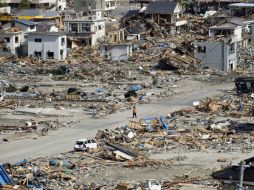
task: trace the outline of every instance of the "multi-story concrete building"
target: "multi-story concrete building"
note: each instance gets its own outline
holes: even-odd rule
[[[67,56],[67,43],[66,34],[57,32],[44,32],[46,33],[40,32],[36,32],[34,33],[29,33],[28,38],[28,56],[35,57],[45,60],[49,59],[64,60]]]
[[[18,53],[18,49],[24,42],[24,33],[21,31],[9,31],[11,30],[0,33],[0,38],[3,43],[3,45],[1,49],[1,52],[10,52],[12,54],[17,55]]]
[[[93,46],[97,44],[99,40],[103,38],[105,35],[105,18],[102,17],[102,15],[101,11],[93,11],[90,16],[85,17],[81,16],[71,17],[73,16],[66,16],[64,20],[63,19],[64,27],[64,31],[69,34],[67,34],[70,41],[73,41],[74,39],[82,41],[83,46],[84,45],[89,45]],[[73,45],[70,46],[73,47]]]

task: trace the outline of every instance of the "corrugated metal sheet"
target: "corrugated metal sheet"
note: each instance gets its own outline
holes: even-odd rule
[[[13,185],[14,182],[13,181],[10,176],[9,176],[1,164],[0,166],[0,185],[4,185],[8,184],[9,185]]]

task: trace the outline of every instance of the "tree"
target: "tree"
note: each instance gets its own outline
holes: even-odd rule
[[[23,9],[22,8],[24,9],[27,8],[30,8],[30,4],[29,0],[22,0],[19,5],[19,8]]]

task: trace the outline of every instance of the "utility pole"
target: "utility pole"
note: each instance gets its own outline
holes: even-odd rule
[[[240,169],[239,182],[240,187],[244,186],[243,185],[244,170],[245,169],[244,164],[245,166],[245,161],[241,161],[240,165]]]
[[[240,189],[244,189],[243,184],[244,174],[244,170],[249,167],[251,166],[248,165],[244,165],[247,163],[245,161],[241,161],[240,164],[240,170],[239,179],[239,183]]]

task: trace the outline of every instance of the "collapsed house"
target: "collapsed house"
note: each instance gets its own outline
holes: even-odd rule
[[[152,16],[152,20],[157,24],[162,27],[171,32],[168,32],[173,35],[179,33],[180,33],[183,28],[187,23],[187,21],[180,18],[183,12],[182,8],[178,2],[174,1],[170,1],[166,2],[162,1],[157,1],[159,2],[151,2],[148,6],[146,12]]]
[[[210,26],[217,25],[215,24],[226,22],[229,17],[229,13],[228,15],[227,11],[223,10],[225,11],[206,11],[205,15],[204,13],[204,18],[207,25]]]
[[[105,41],[109,43],[118,43],[124,41],[125,37],[125,35],[124,28],[123,30],[120,26],[120,23],[116,21],[117,22],[111,21],[107,22],[106,21],[105,28],[106,26],[105,33],[106,31]]]
[[[222,36],[226,38],[228,37],[232,38],[232,41],[236,42],[239,48],[240,47],[247,47],[249,43],[253,41],[253,26],[254,20],[250,21],[248,21],[237,19],[233,19],[232,21],[224,23],[225,24],[216,25],[209,28],[209,36],[211,37],[218,36]]]
[[[242,28],[242,30],[241,41],[238,42],[238,46],[243,48],[248,46],[249,44],[253,44],[254,40],[254,19],[235,18],[234,18],[230,20],[230,22],[241,26]]]

